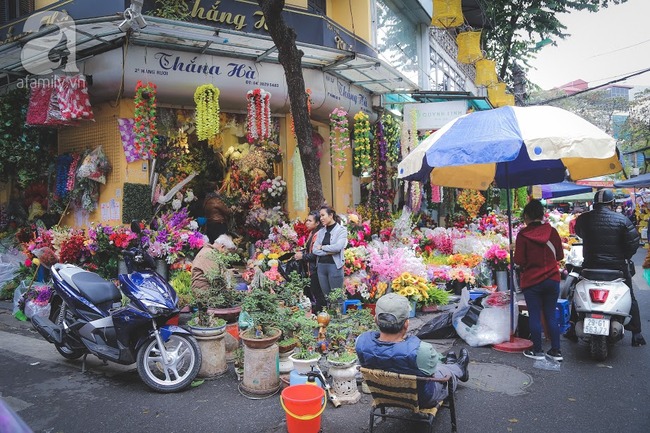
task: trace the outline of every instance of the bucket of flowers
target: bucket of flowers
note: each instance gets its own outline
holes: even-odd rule
[[[508,272],[510,261],[509,251],[500,244],[493,244],[486,252],[484,256],[485,261],[493,273],[499,290],[507,290],[507,285]]]

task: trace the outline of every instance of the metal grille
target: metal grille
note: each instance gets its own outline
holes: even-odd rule
[[[80,127],[68,127],[60,130],[59,135],[59,154],[70,152],[78,152],[82,153],[87,149],[92,150],[100,144],[111,165],[111,170],[107,177],[107,182],[119,182],[122,169],[122,165],[125,160],[116,118],[112,115],[95,118],[95,122],[84,122]]]

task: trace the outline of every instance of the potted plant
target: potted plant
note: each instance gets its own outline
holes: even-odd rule
[[[233,351],[233,361],[234,367],[238,381],[240,381],[243,379],[244,365],[244,349],[241,347],[239,347]]]
[[[179,308],[183,309],[196,303],[195,302],[191,287],[191,272],[181,268],[180,270],[174,271],[169,282],[176,292],[178,296],[178,304]]]
[[[280,378],[277,366],[279,355],[279,350],[276,341],[280,338],[282,333],[277,324],[284,313],[280,308],[278,296],[273,290],[275,283],[266,279],[259,270],[254,278],[253,288],[247,295],[242,303],[242,319],[247,320],[251,323],[251,327],[239,333],[244,346],[244,371],[240,391],[252,397],[259,397],[273,395],[280,388]]]

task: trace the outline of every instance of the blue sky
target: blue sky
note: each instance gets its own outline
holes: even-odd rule
[[[528,79],[546,89],[556,87],[577,79],[582,79],[588,82],[590,87],[605,83],[637,71],[650,68],[650,26],[648,22],[650,15],[650,0],[628,0],[625,4],[611,6],[596,13],[582,12],[574,12],[561,16],[560,20],[567,28],[566,32],[572,35],[566,39],[557,41],[557,46],[548,45],[541,49],[536,59],[532,63],[533,68],[528,73]],[[623,83],[633,86],[650,86],[650,71],[627,80]]]

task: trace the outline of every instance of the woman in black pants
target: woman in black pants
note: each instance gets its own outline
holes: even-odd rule
[[[310,231],[305,243],[303,250],[297,252],[294,257],[297,260],[303,260],[303,265],[306,272],[310,279],[309,296],[312,301],[312,312],[317,313],[326,306],[326,300],[320,287],[316,266],[317,258],[312,252],[313,247],[316,236],[321,227],[319,213],[315,211],[310,212],[305,221],[305,225]]]

